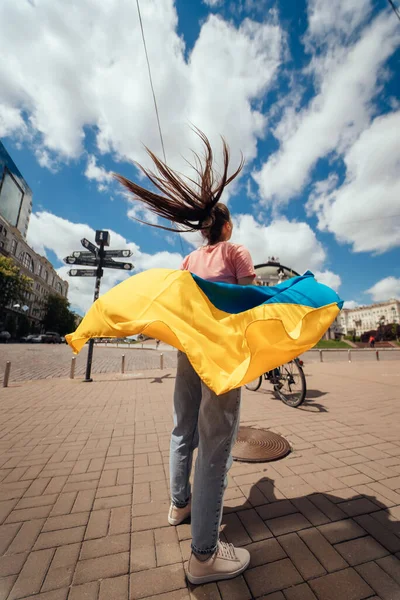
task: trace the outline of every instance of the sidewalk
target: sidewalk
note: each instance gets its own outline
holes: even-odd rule
[[[175,528],[168,526],[168,452],[172,417],[173,370],[121,375],[100,374],[92,384],[60,379],[25,382],[0,391],[0,600],[140,600],[249,600],[256,597],[265,600],[394,600],[400,598],[400,373],[396,362],[357,364],[306,364],[308,400],[301,409],[292,409],[274,399],[265,383],[259,393],[244,391],[241,424],[270,428],[288,438],[294,452],[282,461],[261,464],[233,463],[224,505],[223,539],[248,548],[252,556],[250,570],[235,580],[195,588],[187,585],[183,572],[190,548],[190,526],[185,524]]]

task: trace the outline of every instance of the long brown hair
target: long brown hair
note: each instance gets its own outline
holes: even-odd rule
[[[133,182],[121,175],[114,173],[113,176],[132,194],[134,199],[143,202],[150,211],[161,217],[183,226],[183,228],[175,229],[170,227],[148,223],[139,219],[135,220],[166,230],[178,232],[200,231],[210,244],[216,243],[220,238],[223,225],[230,220],[229,210],[223,203],[218,203],[226,186],[239,174],[244,164],[243,155],[237,169],[232,175],[228,176],[228,171],[230,159],[230,151],[226,142],[222,137],[223,151],[223,168],[222,175],[218,174],[214,167],[214,158],[211,144],[204,133],[195,127],[195,131],[203,143],[205,149],[203,158],[194,152],[194,164],[187,161],[190,167],[195,171],[196,179],[182,175],[172,169],[146,147],[147,152],[151,158],[156,168],[156,172],[151,171],[136,163],[141,170],[155,187],[160,190],[161,194],[153,192]]]

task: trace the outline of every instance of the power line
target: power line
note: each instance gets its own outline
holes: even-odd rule
[[[165,148],[161,125],[159,114],[157,101],[154,87],[149,57],[148,54],[146,41],[143,24],[140,7],[139,0],[136,0],[138,14],[142,37],[143,44],[148,70],[149,79],[153,97],[154,104],[158,127],[164,161],[165,165],[167,162]],[[181,235],[179,234],[180,243],[182,252],[182,254],[185,254]]]
[[[400,11],[398,7],[394,4],[393,0],[388,0],[389,3],[393,10],[395,14],[399,20],[400,22]]]

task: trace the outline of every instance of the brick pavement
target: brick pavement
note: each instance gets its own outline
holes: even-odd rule
[[[362,365],[320,364],[307,365],[308,401],[301,409],[290,409],[272,397],[267,387],[256,393],[244,391],[242,424],[267,427],[288,437],[294,449],[290,457],[271,464],[233,463],[226,495],[222,537],[232,543],[248,547],[251,553],[251,566],[244,575],[234,580],[195,587],[187,586],[183,573],[190,549],[190,525],[184,524],[174,529],[167,524],[168,494],[168,447],[171,424],[171,401],[174,371],[148,372],[141,376],[99,376],[100,380],[91,384],[58,379],[22,383],[0,391],[0,600],[194,600],[355,600],[370,599],[395,600],[400,598],[400,418],[399,371],[394,363]]]
[[[2,382],[5,364],[6,361],[12,361],[10,381],[21,381],[59,377],[64,378],[69,376],[73,354],[68,345],[28,344],[0,344],[0,382]],[[103,344],[95,346],[92,373],[114,373],[121,370],[121,358],[125,353],[125,366],[126,372],[131,371],[158,369],[160,365],[160,352],[163,351],[165,366],[171,368],[176,366],[176,351],[170,351],[161,344],[159,352],[150,346],[143,350],[138,346],[130,348],[122,345],[118,348],[105,347]],[[76,358],[76,365],[75,372],[77,376],[84,376],[86,367],[87,353],[87,345]]]

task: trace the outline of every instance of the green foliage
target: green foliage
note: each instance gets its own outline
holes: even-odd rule
[[[349,349],[350,345],[343,341],[337,340],[320,340],[316,345],[315,347],[320,349],[329,348],[344,348]]]
[[[18,303],[20,304],[24,302],[25,295],[31,291],[32,281],[30,278],[20,273],[20,269],[11,261],[13,260],[0,255],[0,320],[5,320],[5,309],[10,305]]]
[[[51,331],[59,333],[60,335],[64,335],[75,330],[75,319],[73,314],[69,309],[70,305],[66,298],[56,295],[49,295],[47,301],[45,308],[45,315],[42,321],[45,331]]]

